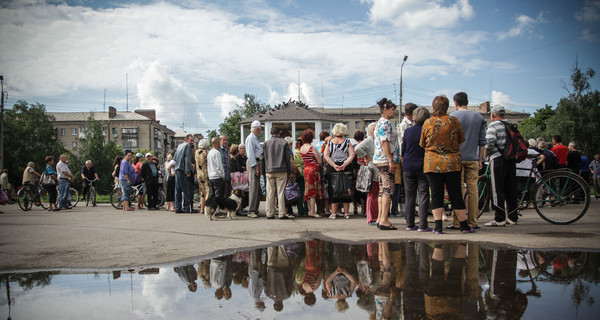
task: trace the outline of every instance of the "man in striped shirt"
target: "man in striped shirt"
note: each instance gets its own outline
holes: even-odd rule
[[[506,130],[502,121],[505,121],[505,109],[501,106],[495,106],[491,111],[491,121],[486,132],[486,143],[485,150],[490,159],[491,173],[492,197],[492,206],[495,211],[495,219],[485,224],[487,226],[497,227],[509,224],[516,224],[518,217],[518,208],[516,182],[516,163],[507,160],[503,157],[502,153],[506,145]]]

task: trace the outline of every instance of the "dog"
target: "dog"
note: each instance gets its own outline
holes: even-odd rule
[[[208,202],[205,209],[205,217],[209,220],[214,220],[217,210],[224,211],[226,212],[228,218],[231,220],[236,219],[234,218],[236,210],[241,207],[242,199],[242,190],[234,190],[229,198],[219,197],[212,197],[212,202],[211,200],[209,205]]]

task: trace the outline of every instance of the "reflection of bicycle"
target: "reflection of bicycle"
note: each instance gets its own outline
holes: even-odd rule
[[[554,170],[542,173],[538,171],[536,167],[531,168],[523,191],[519,199],[519,209],[523,210],[533,204],[536,211],[541,218],[550,223],[563,225],[572,223],[578,220],[585,215],[589,206],[590,199],[589,188],[586,182],[578,175],[568,170]],[[489,171],[491,167],[488,165],[483,175],[479,177],[478,185],[479,203],[479,217],[489,204],[491,192]]]
[[[87,180],[87,181],[89,185],[87,194],[85,195],[86,199],[86,205],[87,207],[91,200],[91,202],[93,206],[96,206],[96,192],[94,184],[98,180],[96,179],[91,180],[87,178],[84,179]]]
[[[143,183],[132,187],[131,195],[129,200],[130,204],[136,202],[138,195],[142,194],[142,199],[144,206],[148,207],[148,197],[147,197],[145,185]],[[110,195],[110,201],[112,206],[116,209],[122,209],[123,207],[121,199],[122,193],[120,186],[116,184],[113,189]],[[164,194],[159,191],[158,193],[157,206],[161,207],[164,203]]]

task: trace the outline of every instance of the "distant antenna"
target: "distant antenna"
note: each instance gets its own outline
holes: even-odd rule
[[[128,73],[126,73],[126,111],[128,111]]]
[[[300,81],[300,70],[298,70],[298,100],[299,102],[301,101],[300,94],[301,96]]]
[[[104,99],[103,112],[107,111],[106,110],[106,89],[104,89]]]

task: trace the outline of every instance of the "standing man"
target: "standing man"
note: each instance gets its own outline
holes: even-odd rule
[[[177,148],[174,157],[175,163],[175,207],[176,213],[197,213],[199,211],[191,208],[192,197],[192,193],[189,187],[188,177],[192,176],[192,145],[194,141],[194,138],[192,134],[187,134],[184,140]],[[182,205],[182,192],[183,194],[183,208]]]
[[[229,197],[231,193],[231,175],[230,177],[231,169],[231,160],[230,153],[228,145],[228,135],[221,135],[220,148],[221,156],[223,164],[224,176],[224,197]]]
[[[251,132],[246,138],[245,143],[247,150],[247,160],[246,167],[248,171],[249,189],[249,202],[248,217],[253,218],[258,218],[261,191],[260,186],[260,166],[258,162],[262,153],[262,148],[258,137],[261,133],[263,127],[259,120],[254,120],[251,125]]]
[[[142,165],[141,172],[144,182],[146,190],[148,210],[158,210],[157,202],[158,198],[158,169],[156,165],[153,160],[153,157],[151,153],[147,153],[145,156],[147,161]]]
[[[212,147],[207,156],[207,166],[208,172],[210,193],[209,194],[209,198],[206,205],[211,207],[213,200],[217,197],[225,197],[225,177],[222,156],[220,137],[214,137],[211,141]]]
[[[75,179],[71,172],[67,164],[67,156],[64,154],[60,154],[59,161],[56,167],[58,175],[59,181],[59,209],[73,209],[69,204],[69,192],[70,184],[69,179]]]
[[[85,198],[89,190],[91,183],[90,181],[97,180],[99,180],[95,167],[93,165],[91,160],[87,160],[84,167],[82,168],[81,173],[83,187],[82,194],[82,201],[85,201]],[[93,203],[93,206],[96,206],[96,203]]]
[[[402,180],[402,169],[400,165],[398,165],[394,174],[394,192],[393,196],[389,215],[393,217],[399,216],[398,205],[401,199],[404,199],[404,186],[400,183]],[[398,141],[401,151],[403,136],[405,131],[410,127],[414,126],[415,122],[413,120],[413,113],[417,106],[416,104],[412,103],[408,103],[404,105],[405,111],[405,115],[402,121],[398,127]]]
[[[133,156],[131,150],[125,150],[124,157],[119,166],[119,182],[122,194],[121,199],[123,206],[123,211],[134,211],[134,207],[133,209],[130,202],[131,197],[132,185],[135,179],[135,169],[130,162]]]
[[[502,121],[505,121],[505,109],[501,106],[495,106],[491,111],[491,121],[486,133],[486,153],[490,158],[492,189],[492,205],[495,211],[495,219],[485,224],[487,226],[491,226],[496,227],[508,224],[517,224],[518,216],[518,209],[516,181],[516,163],[505,159],[502,154],[502,150],[505,148],[507,140],[505,127]]]
[[[266,173],[266,181],[267,195],[266,199],[267,211],[266,213],[267,219],[274,219],[276,201],[275,194],[277,194],[277,203],[279,211],[278,215],[279,219],[292,219],[294,216],[287,213],[285,201],[285,188],[288,177],[291,177],[291,164],[290,149],[288,144],[284,139],[280,137],[280,129],[274,126],[271,130],[272,138],[265,142],[262,155],[260,158],[261,162],[261,167],[263,167]]]
[[[479,211],[478,204],[478,183],[479,171],[482,167],[483,158],[486,142],[486,131],[484,118],[479,113],[467,110],[468,102],[468,98],[467,94],[463,92],[458,92],[453,99],[457,110],[449,115],[458,118],[461,125],[465,139],[465,142],[460,147],[462,167],[461,176],[461,186],[467,185],[465,192],[468,194],[467,213],[467,222],[471,228],[478,228],[477,221]],[[449,229],[460,229],[458,220],[453,213],[453,224],[447,227]]]
[[[595,195],[595,199],[598,199],[600,195],[600,153],[599,155],[598,153],[594,155],[594,159],[589,166],[590,169],[592,173],[592,182],[594,190]]]
[[[565,168],[566,166],[567,155],[569,151],[567,147],[568,146],[563,145],[562,142],[562,138],[560,135],[556,135],[552,138],[554,146],[550,150],[555,154],[558,159],[558,162],[559,168]]]

